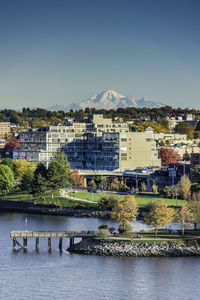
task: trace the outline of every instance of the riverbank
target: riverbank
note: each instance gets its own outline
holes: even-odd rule
[[[107,218],[111,218],[111,213],[113,213],[109,210],[99,210],[98,207],[94,207],[78,205],[69,207],[58,207],[57,205],[51,204],[36,204],[32,201],[24,201],[4,200],[0,199],[0,211],[22,213],[41,214],[46,215],[63,216],[86,217]],[[139,208],[139,213],[137,217],[138,220],[142,220],[143,218],[144,213],[147,212],[147,208]]]
[[[185,241],[178,240],[164,241],[143,241],[141,240],[136,242],[116,241],[111,242],[111,241],[100,240],[90,239],[83,239],[82,241],[68,248],[68,251],[72,253],[76,253],[92,255],[111,256],[118,256],[137,257],[174,256],[200,256],[200,247],[198,239],[193,239]]]
[[[58,207],[55,205],[35,204],[34,202],[28,201],[29,202],[23,201],[1,200],[0,201],[0,211],[24,213],[37,214],[47,215],[62,216],[86,217],[106,218],[110,218],[112,212],[108,211],[103,211],[97,209],[99,208],[91,207],[83,207],[79,206],[75,207]]]

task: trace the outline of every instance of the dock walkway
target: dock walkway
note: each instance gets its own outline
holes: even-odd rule
[[[74,239],[77,238],[89,238],[97,236],[95,231],[11,231],[10,236],[13,240],[13,250],[15,251],[17,250],[17,246],[25,251],[27,250],[27,242],[28,238],[35,238],[36,242],[35,247],[36,251],[39,251],[39,238],[47,238],[48,240],[48,250],[50,253],[51,249],[51,238],[59,238],[59,249],[61,253],[62,251],[63,238],[69,238],[70,240],[70,246],[74,245]],[[23,245],[19,243],[18,238],[22,238],[23,240]]]

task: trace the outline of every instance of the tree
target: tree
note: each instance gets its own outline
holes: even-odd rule
[[[25,173],[27,169],[32,169],[33,172],[36,168],[36,165],[38,165],[34,162],[32,163],[22,159],[18,160],[15,160],[14,163],[14,172],[15,178],[18,184],[20,182],[22,178],[24,173]]]
[[[164,127],[167,125],[165,123],[165,126],[163,126],[160,124],[156,122],[143,122],[138,125],[135,125],[138,131],[144,131],[147,127],[151,127],[154,131],[159,133],[162,132],[166,133],[169,132],[169,128]]]
[[[174,129],[175,133],[183,134],[187,134],[187,138],[189,139],[193,139],[194,137],[194,127],[187,122],[179,122],[175,127]]]
[[[196,127],[195,131],[199,132],[200,130],[200,120],[199,120]]]
[[[0,190],[3,191],[7,192],[9,189],[13,187],[14,183],[14,175],[12,170],[6,165],[2,165],[4,164],[0,165]]]
[[[147,188],[145,182],[143,181],[141,184],[141,190],[144,194],[147,190]]]
[[[169,120],[167,119],[160,119],[159,122],[160,125],[168,131],[169,131]]]
[[[188,205],[184,204],[183,204],[181,208],[182,209],[177,210],[176,214],[175,215],[175,222],[181,224],[182,234],[183,236],[184,234],[185,225],[190,224],[194,222],[194,217],[191,209]]]
[[[197,229],[197,225],[200,221],[200,192],[196,193],[193,193],[192,198],[192,199],[188,204],[191,211],[193,215],[194,219],[194,226],[195,230]]]
[[[30,168],[28,168],[24,173],[22,176],[20,187],[20,189],[24,191],[28,191],[29,192],[31,190],[33,182],[34,175],[34,171]]]
[[[5,145],[4,148],[4,153],[7,153],[11,150],[15,149],[19,149],[20,147],[19,140],[16,138],[13,137],[7,140]]]
[[[104,176],[102,181],[103,189],[104,190],[110,189],[109,188],[109,179],[105,176]]]
[[[159,227],[164,226],[171,225],[169,224],[173,221],[174,213],[174,209],[167,206],[167,204],[165,204],[163,200],[159,200],[151,204],[150,210],[148,214],[147,212],[144,217],[144,222],[151,226],[155,228],[155,237],[157,237],[157,232]]]
[[[104,210],[112,210],[115,205],[118,201],[118,198],[114,196],[110,196],[108,197],[105,195],[103,195],[100,199],[99,201],[98,199],[98,205],[99,209]]]
[[[52,199],[53,197],[53,193],[58,190],[65,187],[67,182],[68,176],[68,175],[64,166],[55,158],[51,161],[47,170],[47,174],[46,174],[49,191],[50,189],[52,193]]]
[[[114,177],[116,178],[112,178],[114,179],[112,180],[110,188],[113,190],[114,190],[118,191],[119,189],[120,183],[117,177]]]
[[[34,175],[32,184],[31,189],[31,193],[35,196],[40,198],[41,199],[45,199],[45,193],[46,193],[48,189],[47,178],[47,170],[44,164],[43,163],[39,163],[37,166],[36,170],[34,171]]]
[[[180,155],[173,149],[171,148],[161,147],[159,153],[159,157],[161,158],[161,162],[162,166],[167,166],[169,165],[179,163],[177,162],[181,160],[181,159]]]
[[[14,172],[15,166],[14,161],[10,158],[6,158],[2,160],[1,163],[1,164],[6,165]]]
[[[96,184],[94,180],[95,179],[91,179],[88,185],[89,185],[90,188],[94,190],[96,189]]]
[[[156,194],[158,193],[158,185],[156,185],[155,182],[152,186],[153,193]]]
[[[78,170],[72,170],[70,176],[70,180],[71,184],[75,186],[84,187],[84,176],[80,175]]]
[[[71,172],[70,163],[68,161],[66,156],[64,152],[57,152],[55,156],[54,155],[54,160],[55,160],[62,166],[66,173],[68,183],[70,180],[70,176]]]
[[[129,188],[122,180],[119,186],[119,190],[122,192],[130,191],[129,190]]]
[[[200,190],[200,165],[197,165],[192,171],[192,176],[193,180],[192,187],[191,185],[193,191],[197,191],[196,192]]]
[[[130,224],[131,222],[135,221],[138,213],[138,205],[133,195],[129,195],[124,198],[124,199],[120,201],[120,200],[115,204],[113,208],[111,217],[118,222],[121,222],[122,224],[123,229],[125,229],[126,224]]]
[[[188,176],[187,175],[183,175],[181,178],[181,179],[178,185],[178,186],[180,197],[181,195],[184,200],[189,200],[191,192],[191,182]]]

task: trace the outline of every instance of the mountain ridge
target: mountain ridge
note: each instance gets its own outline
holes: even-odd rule
[[[73,103],[69,105],[59,105],[57,104],[53,106],[48,107],[47,109],[53,111],[63,110],[66,112],[72,110],[74,111],[82,109],[84,110],[87,106],[89,108],[104,109],[108,110],[110,109],[125,108],[130,107],[143,108],[141,107],[154,108],[158,108],[163,106],[167,106],[164,103],[148,99],[145,97],[143,97],[137,100],[134,98],[129,96],[125,96],[116,92],[117,91],[111,90],[107,90],[97,94],[96,94],[89,98],[80,102],[81,103]]]

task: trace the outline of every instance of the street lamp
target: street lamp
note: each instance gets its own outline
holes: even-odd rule
[[[177,187],[175,190],[176,196],[176,206],[178,206],[177,191]]]

